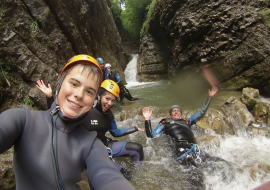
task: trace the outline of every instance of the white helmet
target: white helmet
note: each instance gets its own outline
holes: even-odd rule
[[[105,66],[105,68],[110,67],[112,67],[110,63],[106,63]]]

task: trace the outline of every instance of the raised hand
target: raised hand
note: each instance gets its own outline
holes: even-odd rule
[[[153,111],[151,108],[147,107],[145,107],[144,109],[143,107],[142,113],[144,117],[145,120],[150,120],[152,115]]]
[[[215,86],[213,86],[210,92],[210,88],[208,91],[208,95],[211,97],[212,97],[218,92],[218,88]]]
[[[36,86],[40,91],[48,97],[52,97],[52,90],[50,84],[48,84],[48,87],[46,86],[42,80],[38,80]]]

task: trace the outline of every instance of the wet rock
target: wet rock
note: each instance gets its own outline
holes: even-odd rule
[[[62,0],[51,1],[27,0],[24,1],[19,0],[15,1],[2,1],[0,13],[0,23],[1,21],[0,33],[2,34],[0,42],[0,62],[7,64],[2,69],[8,72],[7,78],[11,85],[4,84],[0,86],[1,100],[0,105],[4,103],[12,100],[13,104],[18,106],[26,96],[30,96],[37,108],[44,109],[47,107],[44,99],[36,90],[35,84],[38,79],[42,79],[46,85],[50,83],[54,91],[58,82],[61,69],[70,58],[76,54],[88,54],[94,57],[102,57],[106,62],[110,62],[113,66],[114,71],[118,71],[124,84],[125,80],[123,69],[127,60],[121,51],[121,40],[106,0],[92,1],[80,1],[76,0],[67,2]],[[0,76],[1,83],[7,83]],[[0,110],[1,112],[8,107]]]
[[[206,115],[196,123],[196,125],[204,129],[210,129],[214,131],[218,134],[223,134],[225,133],[234,134],[234,131],[231,123],[229,122],[228,121],[224,113],[218,110],[210,109],[208,109]]]
[[[13,148],[5,152],[0,155],[0,189],[3,190],[14,190],[15,188],[15,177],[13,169],[12,161],[13,157]]]
[[[149,29],[145,31],[141,41],[139,59],[140,75],[142,75],[141,80],[146,81],[167,78],[184,78],[183,72],[192,75],[197,75],[201,72],[200,68],[202,64],[209,66],[221,82],[221,87],[232,90],[240,90],[245,87],[250,86],[257,88],[261,91],[270,94],[270,86],[269,82],[270,76],[270,63],[269,65],[270,44],[269,40],[270,35],[268,25],[264,20],[261,12],[258,8],[266,8],[270,6],[270,1],[248,1],[243,0],[221,1],[212,0],[208,1],[182,1],[168,0],[166,1],[156,1],[155,7],[149,23]],[[150,67],[154,72],[150,73]]]
[[[258,123],[262,124],[263,123],[270,124],[270,103],[268,102],[259,102],[256,106],[255,104],[254,110],[253,108],[252,112],[255,118],[257,124]]]
[[[258,89],[250,88],[243,88],[242,93],[242,95],[240,99],[241,99],[242,103],[244,103],[247,107],[250,111],[251,110],[258,104],[259,98],[259,91]]]
[[[252,137],[261,136],[270,137],[270,125],[261,124],[257,124],[253,123],[255,124],[250,125],[247,130],[247,131]]]
[[[255,118],[253,116],[249,111],[245,105],[241,101],[234,97],[229,97],[223,106],[222,109],[224,116],[228,121],[232,123],[234,127],[239,128],[246,128],[250,125],[255,122]]]

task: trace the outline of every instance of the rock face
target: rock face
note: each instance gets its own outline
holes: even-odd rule
[[[248,86],[259,89],[262,92],[270,94],[270,85],[269,81],[270,77],[270,44],[269,40],[270,35],[268,26],[263,15],[267,8],[263,9],[262,7],[269,7],[270,1],[222,0],[218,1],[214,0],[205,1],[185,0],[160,0],[156,2],[155,8],[149,23],[149,30],[145,32],[141,40],[139,59],[139,73],[141,81],[152,81],[158,79],[180,77],[182,72],[189,73],[191,75],[200,73],[200,68],[203,64],[209,66],[225,88],[235,90],[239,90]]]
[[[248,88],[243,88],[240,100],[232,96],[227,99],[225,103],[221,106],[219,110],[208,109],[206,115],[195,124],[202,128],[206,129],[210,129],[214,130],[218,134],[223,134],[227,133],[231,134],[235,134],[239,129],[248,131],[251,135],[260,135],[270,137],[270,117],[269,119],[270,111],[270,102],[264,102],[260,96],[258,89]]]
[[[1,71],[0,75],[1,107],[0,112],[14,106],[18,106],[19,103],[23,102],[26,96],[32,101],[31,105],[40,108],[46,109],[46,103],[42,94],[36,89],[35,84],[38,79],[43,79],[46,84],[50,82],[54,90],[59,78],[59,73],[69,58],[77,54],[88,54],[96,58],[101,56],[106,62],[110,62],[113,66],[113,70],[117,70],[120,74],[122,80],[125,80],[122,69],[125,64],[125,58],[121,51],[121,40],[106,0],[101,0],[97,1],[91,0],[74,0],[70,1],[58,0],[1,0],[0,17],[1,24],[0,29],[1,34],[0,49],[0,61]]]

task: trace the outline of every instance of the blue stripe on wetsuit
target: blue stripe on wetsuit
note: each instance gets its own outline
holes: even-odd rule
[[[117,137],[124,135],[125,133],[129,128],[125,129],[118,129],[116,123],[115,119],[114,117],[111,121],[111,129],[109,130],[112,135],[115,136],[119,136]]]

